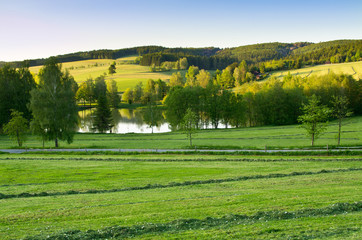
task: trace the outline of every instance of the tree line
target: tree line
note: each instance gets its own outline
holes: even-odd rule
[[[192,85],[186,83],[177,85],[171,88],[164,101],[167,108],[166,114],[167,120],[174,129],[181,129],[185,115],[189,108],[196,116],[197,127],[207,127],[211,126],[216,129],[222,122],[226,127],[232,125],[236,127],[249,126],[276,125],[282,125],[295,124],[304,120],[299,117],[304,113],[309,111],[302,108],[309,100],[313,96],[315,96],[317,103],[335,111],[339,108],[357,114],[362,114],[361,98],[362,82],[354,79],[351,75],[331,73],[323,76],[314,76],[304,79],[289,74],[281,81],[273,79],[263,84],[254,81],[244,84],[237,93],[228,90],[218,82],[217,75],[210,79],[206,85],[202,85],[196,78],[196,84]],[[333,115],[329,114],[326,119],[333,119]],[[342,114],[336,114],[334,118],[340,118]]]
[[[38,77],[38,84],[35,83],[33,76],[27,67],[16,69],[6,65],[0,69],[0,126],[3,131],[15,137],[20,147],[22,143],[23,130],[30,128],[32,132],[40,137],[44,146],[44,141],[54,141],[56,147],[59,147],[59,140],[67,141],[69,143],[73,142],[73,137],[78,128],[79,121],[77,100],[90,103],[97,101],[96,112],[93,126],[93,130],[100,132],[109,131],[113,125],[113,121],[111,117],[110,107],[117,108],[120,102],[117,85],[115,81],[109,81],[107,85],[105,81],[105,76],[98,77],[94,80],[90,79],[78,86],[73,77],[66,71],[62,71],[61,66],[56,58],[49,58],[39,72]]]

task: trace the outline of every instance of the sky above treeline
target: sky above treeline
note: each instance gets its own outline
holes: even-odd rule
[[[68,53],[101,49],[118,49],[138,46],[153,45],[169,47],[207,47],[211,46],[225,48],[267,42],[318,42],[342,39],[362,39],[362,0],[346,0],[342,1],[328,0],[305,0],[301,1],[285,0],[228,0],[224,1],[204,0],[184,0],[180,1],[160,0],[21,0],[0,0],[0,61],[8,61],[41,58]]]

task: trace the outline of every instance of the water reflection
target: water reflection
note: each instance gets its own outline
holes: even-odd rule
[[[144,122],[144,116],[146,111],[137,109],[136,110],[128,109],[112,109],[112,115],[115,125],[112,129],[112,133],[152,133],[152,131],[155,133],[170,132],[169,125],[165,120],[164,117],[158,120],[158,126],[152,128]],[[86,109],[88,110],[79,111],[80,123],[78,132],[92,132],[92,128],[94,116],[95,109]],[[162,113],[161,116],[164,116],[164,113]]]

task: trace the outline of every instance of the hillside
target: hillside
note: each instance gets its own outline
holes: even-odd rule
[[[343,73],[353,75],[354,78],[358,80],[358,79],[362,79],[362,61],[357,62],[345,63],[319,65],[311,67],[307,67],[299,69],[282,71],[278,71],[272,72],[268,78],[266,79],[270,79],[271,77],[275,77],[279,79],[281,79],[289,73],[293,75],[297,75],[303,77],[303,78],[307,76],[314,75],[322,75],[326,74],[330,71],[336,73]]]
[[[138,82],[143,82],[144,84],[150,79],[155,79],[168,80],[174,71],[164,72],[150,72],[148,66],[142,66],[132,63],[136,59],[136,55],[132,57],[128,57],[120,58],[115,60],[109,59],[102,59],[86,60],[62,63],[63,70],[69,70],[70,73],[74,78],[77,83],[81,83],[85,81],[89,78],[95,78],[103,74],[108,73],[109,65],[115,61],[117,63],[116,68],[116,73],[111,76],[107,74],[106,76],[106,80],[110,80],[112,79],[116,81],[120,92],[125,90],[125,89],[134,87]],[[33,67],[30,67],[30,71],[35,74],[37,74],[42,66],[37,66]]]
[[[240,61],[245,60],[246,62],[253,63],[266,61],[276,59],[280,59],[289,55],[293,50],[306,46],[312,45],[312,43],[280,43],[277,42],[273,43],[267,43],[250,45],[233,48],[227,48],[220,51],[217,54],[221,56],[228,57],[232,57],[236,58]]]
[[[315,64],[323,64],[328,61],[335,62],[339,62],[358,61],[362,54],[362,40],[336,40],[318,43],[301,42],[291,43],[278,43],[280,42],[255,44],[222,49],[215,47],[193,48],[170,48],[159,46],[145,46],[113,50],[105,49],[72,53],[56,56],[62,63],[85,60],[96,59],[116,59],[133,55],[142,56],[141,65],[151,66],[152,64],[159,65],[164,61],[175,61],[182,57],[187,57],[192,65],[198,66],[205,69],[222,69],[234,62],[240,62],[244,60],[249,64],[254,64],[258,65],[261,62],[284,59],[289,61],[303,60],[302,65]],[[39,66],[44,64],[45,59],[32,59],[27,61],[28,66]],[[18,67],[22,66],[22,62],[11,62],[8,64]],[[1,67],[6,62],[0,62]]]

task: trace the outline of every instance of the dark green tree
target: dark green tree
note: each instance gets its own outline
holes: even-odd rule
[[[37,86],[36,85],[32,75],[27,67],[23,67],[18,69],[13,68],[8,65],[3,66],[5,67],[0,68],[0,128],[11,119],[11,109],[17,110],[18,112],[22,112],[25,119],[30,120],[31,118],[31,113],[27,107],[30,101],[30,91]]]
[[[110,75],[114,75],[112,74],[116,73],[116,62],[114,62],[109,66],[108,71],[108,72]]]
[[[106,84],[104,75],[101,75],[95,79],[94,94],[95,98],[97,99],[102,95],[106,95],[107,93],[107,86]]]
[[[39,73],[39,86],[31,91],[31,95],[30,108],[33,114],[33,121],[40,125],[40,127],[46,134],[47,140],[54,140],[55,144],[55,148],[59,146],[58,140],[65,140],[70,144],[73,140],[73,136],[77,129],[78,119],[77,106],[75,98],[75,94],[72,88],[73,78],[67,73],[61,72],[61,67],[56,58],[49,58]]]
[[[107,131],[110,131],[114,124],[113,125],[112,115],[107,99],[106,95],[104,94],[105,95],[100,95],[98,98],[94,121],[93,124],[93,129],[99,132],[99,133],[103,133]]]
[[[4,126],[4,132],[9,135],[9,137],[17,142],[19,147],[21,147],[23,143],[26,139],[26,132],[28,132],[28,121],[23,117],[23,113],[19,112],[15,110],[11,110],[11,117],[10,121],[6,124]]]

